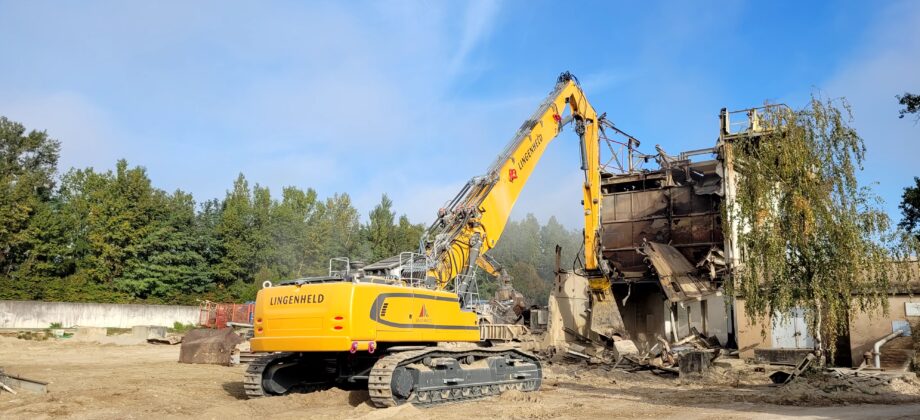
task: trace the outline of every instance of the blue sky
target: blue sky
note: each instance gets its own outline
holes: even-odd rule
[[[568,69],[578,76],[595,107],[653,151],[655,143],[672,152],[712,146],[718,134],[718,109],[757,106],[768,100],[801,107],[813,92],[849,99],[869,153],[861,181],[874,184],[895,221],[901,191],[920,173],[920,125],[897,117],[896,93],[920,91],[920,2],[654,2],[548,2],[544,1],[346,2],[88,2],[0,1],[0,114],[46,131],[63,142],[61,167],[112,168],[119,157],[146,168],[158,188],[190,190],[198,200],[222,196],[239,172],[277,193],[284,184],[315,188],[322,195],[347,191],[365,215],[386,191],[413,221],[427,223],[467,179],[482,172],[553,85],[557,73]],[[553,214],[574,229],[580,222],[578,158],[574,134],[560,136],[551,146],[514,211],[517,217],[531,211],[544,220]]]

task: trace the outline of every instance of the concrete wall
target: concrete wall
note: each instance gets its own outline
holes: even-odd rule
[[[862,362],[864,353],[871,350],[875,342],[892,332],[892,323],[896,321],[907,321],[912,325],[920,321],[920,316],[906,316],[905,303],[920,303],[920,297],[899,296],[889,296],[889,310],[886,315],[878,311],[871,313],[856,312],[850,317],[849,340],[850,355],[852,366],[858,366]],[[772,325],[765,319],[753,320],[745,313],[742,299],[737,299],[735,305],[737,335],[741,358],[754,358],[754,348],[766,349],[773,348],[772,341]],[[761,330],[765,327],[766,336],[761,336]]]
[[[0,301],[0,328],[46,328],[53,323],[61,323],[63,327],[79,326],[128,328],[138,325],[172,326],[176,322],[197,324],[199,312],[198,307],[192,306],[121,304],[80,303],[28,301]]]
[[[591,335],[588,319],[588,310],[590,305],[587,293],[588,287],[587,278],[569,273],[556,275],[549,299],[549,315],[547,333],[544,338],[544,344],[548,346],[562,346],[566,341],[567,334],[566,329],[574,331],[583,336],[587,337]]]
[[[734,304],[735,314],[736,337],[741,357],[747,359],[754,359],[754,348],[772,348],[771,324],[767,318],[756,319],[749,316],[745,311],[743,299],[736,299]]]
[[[730,313],[724,296],[719,295],[717,296],[711,296],[703,300],[701,304],[705,322],[704,327],[699,331],[704,331],[707,336],[715,336],[724,347],[728,342],[728,335],[732,328],[730,324]]]
[[[872,350],[874,343],[892,332],[892,322],[897,321],[907,321],[912,325],[920,321],[920,317],[914,316],[907,316],[905,303],[920,303],[920,296],[889,296],[889,312],[885,315],[879,311],[872,313],[866,313],[858,312],[851,317],[850,324],[850,347],[853,366],[857,366],[862,362],[864,352]],[[913,335],[920,332],[912,330]]]

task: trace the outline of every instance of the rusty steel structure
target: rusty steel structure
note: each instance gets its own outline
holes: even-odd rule
[[[684,151],[672,156],[656,144],[656,154],[643,154],[637,150],[640,141],[609,123],[602,137],[612,154],[601,176],[602,207],[601,222],[603,227],[601,241],[603,258],[617,272],[619,282],[634,282],[658,276],[654,270],[667,268],[687,273],[692,271],[716,283],[727,273],[737,255],[732,238],[725,235],[724,204],[733,200],[737,176],[732,157],[733,142],[736,138],[762,135],[771,131],[763,117],[764,109],[785,106],[781,104],[735,111],[721,110],[719,137],[714,147]],[[658,169],[642,169],[642,163],[657,162]],[[627,139],[624,141],[606,136],[607,131]],[[680,256],[698,269],[690,270]],[[679,251],[679,255],[669,251],[671,247]]]
[[[722,199],[722,178],[719,160],[709,160],[698,162],[668,158],[662,152],[660,160],[666,164],[658,170],[605,176],[602,181],[603,203],[602,221],[603,229],[602,243],[604,256],[616,270],[621,281],[635,281],[648,277],[647,255],[640,251],[649,243],[668,244],[677,249],[691,263],[701,262],[712,252],[720,252],[724,245],[721,205]]]
[[[726,221],[724,207],[734,199],[737,180],[732,154],[733,143],[738,138],[763,135],[771,130],[763,119],[764,107],[736,111],[721,110],[719,120],[719,134],[713,147],[683,151],[673,156],[656,144],[654,155],[637,151],[641,141],[608,123],[603,127],[601,140],[606,141],[610,156],[602,166],[601,184],[602,202],[600,245],[604,264],[615,274],[612,284],[628,334],[640,347],[653,344],[663,337],[676,341],[696,330],[707,335],[719,335],[722,341],[732,342],[731,308],[721,296],[721,285],[737,263],[738,249],[730,229],[732,221]]]

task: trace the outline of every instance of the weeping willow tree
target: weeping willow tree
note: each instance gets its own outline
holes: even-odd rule
[[[734,142],[732,150],[738,174],[737,199],[725,209],[735,228],[742,255],[742,264],[727,284],[730,293],[744,298],[745,312],[761,320],[797,308],[804,309],[818,351],[832,350],[836,337],[847,329],[848,317],[856,310],[866,313],[887,309],[887,293],[901,272],[893,262],[912,253],[909,239],[891,230],[888,215],[880,209],[881,201],[870,189],[859,185],[855,174],[861,169],[866,150],[863,140],[851,126],[852,116],[847,101],[813,98],[808,106],[800,110],[777,107],[768,108],[763,118],[768,127],[777,128],[762,136],[742,138]]]

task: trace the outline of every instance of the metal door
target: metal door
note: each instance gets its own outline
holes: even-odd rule
[[[796,308],[786,313],[778,313],[774,316],[772,328],[772,348],[797,349],[809,349],[814,347],[814,340],[807,328],[805,310],[801,308]]]

